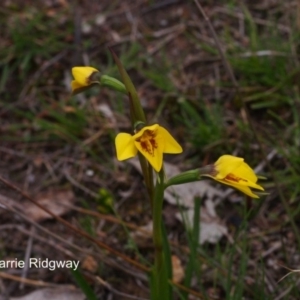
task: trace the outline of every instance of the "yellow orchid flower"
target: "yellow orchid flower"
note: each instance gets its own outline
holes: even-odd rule
[[[79,90],[83,88],[87,87],[93,83],[92,77],[94,74],[99,72],[98,70],[92,67],[86,66],[82,66],[78,67],[73,67],[72,70],[72,74],[74,78],[74,79],[71,83],[72,92]]]
[[[263,187],[257,184],[258,177],[257,176],[247,163],[245,163],[243,158],[237,157],[230,155],[223,155],[215,162],[209,174],[202,174],[202,175],[210,177],[219,182],[233,187],[239,190],[245,194],[251,197],[255,198],[259,198],[258,195],[254,194],[250,188],[258,189],[264,191]]]
[[[125,133],[119,133],[116,137],[115,141],[117,158],[120,161],[135,157],[138,151],[143,155],[155,170],[157,172],[161,171],[163,160],[163,153],[169,153],[174,154],[182,152],[182,148],[166,129],[162,127],[157,124],[150,126],[146,126],[136,133],[137,134],[132,135]]]

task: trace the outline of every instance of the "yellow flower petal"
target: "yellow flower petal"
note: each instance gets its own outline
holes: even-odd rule
[[[240,166],[235,169],[234,169],[233,173],[241,177],[246,178],[248,180],[252,182],[256,182],[257,181],[257,177],[253,170],[250,167],[247,163],[243,162]]]
[[[222,155],[215,163],[215,168],[218,173],[216,176],[217,179],[222,179],[224,178],[230,173],[234,170],[236,169],[243,163],[244,159],[239,157],[237,157],[230,155]]]
[[[204,174],[204,176],[210,177],[219,182],[233,187],[241,191],[245,194],[249,196],[254,198],[258,198],[258,196],[252,192],[250,188],[254,188],[260,190],[265,190],[261,186],[257,184],[258,177],[247,163],[245,163],[243,158],[241,158],[229,155],[222,155],[216,162],[212,168],[210,168],[209,174]]]
[[[82,85],[81,85],[75,80],[74,79],[71,83],[72,92],[73,91],[74,91],[82,87]]]
[[[163,153],[161,150],[161,144],[158,146],[157,144],[157,148],[148,148],[148,149],[141,144],[140,142],[136,141],[134,143],[136,147],[139,151],[147,160],[155,170],[157,172],[159,172],[161,170],[163,161]]]
[[[160,136],[162,136],[164,141],[164,147],[163,152],[173,154],[182,153],[182,148],[178,143],[165,128],[159,126],[157,134]]]
[[[155,170],[157,172],[161,171],[163,161],[163,157],[164,141],[163,137],[158,134],[159,125],[155,124],[151,126],[146,126],[143,128],[133,137],[135,141],[134,143],[136,147],[139,151],[147,160]]]
[[[120,133],[116,136],[115,141],[116,151],[117,155],[117,159],[120,161],[130,158],[134,157],[137,153],[137,149],[135,146],[133,138],[130,134],[124,133]]]
[[[157,124],[153,124],[155,125],[147,126],[144,127],[135,134],[134,137],[135,140],[138,139],[143,136],[145,131],[152,131],[156,133],[157,130],[160,126]]]
[[[99,71],[96,69],[92,67],[74,67],[73,69],[72,67],[72,72],[74,79],[71,84],[72,90],[73,91],[79,88],[85,87],[90,85],[92,82],[91,77],[92,77],[94,73],[98,73]]]
[[[245,194],[253,198],[260,198],[255,194],[254,194],[248,186],[244,186],[230,182],[222,180],[220,180],[214,179],[217,181],[221,183],[235,188],[239,190]]]
[[[122,133],[117,135],[115,143],[116,143],[117,155],[118,160],[123,160],[135,156],[138,150],[142,154],[154,169],[157,173],[161,170],[163,162],[163,153],[179,153],[183,151],[181,147],[170,134],[167,130],[157,124],[149,126],[145,126],[134,135],[132,136],[128,134]]]

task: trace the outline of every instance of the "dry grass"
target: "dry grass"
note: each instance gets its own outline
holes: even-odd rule
[[[139,173],[129,164],[116,162],[113,138],[118,131],[130,131],[127,98],[106,89],[94,89],[75,97],[71,97],[69,87],[71,67],[75,65],[91,65],[112,76],[120,78],[107,47],[112,48],[119,56],[134,82],[150,122],[159,122],[168,128],[186,150],[181,157],[167,157],[168,161],[185,170],[192,166],[210,163],[225,152],[242,156],[268,178],[265,185],[269,194],[257,202],[247,201],[235,203],[236,194],[227,196],[218,206],[218,214],[229,229],[229,235],[216,244],[199,246],[199,258],[192,287],[195,295],[204,299],[299,299],[299,278],[296,272],[278,282],[289,271],[281,266],[298,269],[300,240],[298,229],[300,164],[299,153],[300,140],[299,101],[299,19],[297,1],[245,1],[243,6],[237,1],[200,1],[211,23],[206,23],[193,1],[77,1],[59,1],[6,1],[0,11],[1,34],[0,41],[0,175],[38,201],[44,192],[50,193],[49,202],[57,198],[57,191],[66,190],[74,196],[65,206],[63,218],[113,249],[144,265],[139,254],[152,261],[152,243],[147,239],[137,246],[129,239],[128,233],[151,221],[150,207]],[[129,296],[145,298],[149,296],[147,278],[145,272],[69,230],[56,219],[36,219],[26,213],[25,205],[29,205],[18,192],[1,183],[0,188],[1,245],[0,260],[23,259],[27,257],[81,260],[82,273],[100,299],[133,299]],[[19,296],[44,286],[78,285],[68,270],[23,269],[12,268],[0,271],[0,287],[2,295]],[[188,251],[188,239],[183,225],[173,217],[177,207],[165,204],[165,218],[173,252],[185,266]],[[220,49],[225,54],[229,69],[220,55]],[[209,24],[215,29],[219,50]]]

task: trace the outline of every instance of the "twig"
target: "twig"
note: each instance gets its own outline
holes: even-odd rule
[[[97,240],[84,231],[75,227],[67,221],[51,212],[51,211],[40,204],[26,193],[19,188],[14,185],[7,180],[0,176],[0,181],[13,190],[17,192],[25,198],[46,212],[59,222],[64,225],[78,235],[80,235],[84,237],[90,241],[96,244],[101,248],[106,250],[112,254],[113,254],[121,258],[125,261],[131,264],[137,268],[146,272],[148,272],[151,270],[149,268],[141,264],[120,252],[114,249],[100,241]]]
[[[162,9],[164,7],[170,5],[176,4],[180,1],[178,0],[168,0],[164,1],[159,1],[156,3],[153,2],[153,6],[152,4],[149,8],[144,8],[141,12],[142,15],[146,14],[154,10]]]
[[[68,51],[64,50],[53,57],[44,63],[42,65],[38,70],[37,72],[33,74],[33,75],[29,80],[22,90],[19,97],[18,102],[23,100],[23,99],[29,91],[32,86],[34,85],[35,81],[39,79],[46,70],[61,59],[68,53],[66,52]]]
[[[35,227],[33,226],[31,226],[30,233],[31,233],[29,236],[27,245],[25,255],[25,260],[24,258],[25,263],[25,267],[22,269],[22,273],[21,278],[25,279],[27,275],[29,268],[29,262],[30,256],[32,249],[33,240],[33,236],[35,229]],[[24,287],[24,282],[21,282],[20,287],[21,291]]]
[[[156,44],[156,46],[151,49],[148,50],[148,54],[151,55],[155,54],[161,48],[169,43],[177,37],[182,33],[184,32],[185,28],[185,26],[181,26],[181,28],[177,31],[173,33],[172,33],[164,38],[163,40]]]
[[[0,226],[0,230],[11,229],[18,230],[24,234],[29,235],[27,236],[33,235],[35,239],[45,244],[47,244],[56,249],[61,253],[63,253],[68,257],[78,260],[78,256],[76,256],[69,250],[58,244],[56,240],[60,241],[63,244],[77,251],[83,255],[90,255],[105,263],[105,264],[122,271],[127,274],[131,275],[144,281],[148,281],[147,280],[146,276],[142,273],[137,272],[124,267],[120,264],[113,261],[109,258],[100,253],[85,249],[78,246],[64,238],[52,232],[35,222],[29,219],[23,214],[10,207],[7,207],[10,211],[22,218],[34,226],[39,230],[47,234],[48,238],[43,238],[40,234],[33,234],[19,225],[12,224],[8,224]],[[49,238],[49,236],[53,237],[54,241]]]
[[[96,279],[98,283],[99,283],[106,288],[111,292],[116,295],[119,296],[124,297],[129,299],[140,300],[148,300],[148,299],[135,296],[124,293],[119,291],[115,289],[108,283],[102,279],[98,276],[96,276]]]
[[[226,58],[224,53],[223,51],[217,35],[214,28],[211,23],[208,17],[200,4],[198,0],[194,0],[195,3],[197,7],[201,13],[207,23],[212,34],[217,47],[219,53],[221,57],[228,74],[230,77],[233,84],[237,91],[238,91],[239,86],[235,77],[232,69],[231,66]]]
[[[257,24],[273,28],[276,26],[277,29],[283,32],[291,34],[291,28],[285,25],[277,23],[276,24],[272,22],[262,19],[257,18],[253,18],[253,21]],[[240,20],[245,20],[246,18],[244,14],[242,12],[234,11],[228,9],[220,6],[215,9],[214,10],[215,13],[221,13],[238,18]]]
[[[63,173],[65,176],[71,183],[72,184],[78,188],[82,190],[87,194],[93,197],[93,198],[97,198],[98,196],[98,194],[92,191],[84,186],[78,182],[72,177],[71,176],[65,169]]]
[[[39,280],[35,280],[23,278],[15,275],[9,274],[4,272],[0,272],[0,278],[8,279],[19,282],[29,285],[37,286],[42,287],[61,287],[61,285],[59,284],[55,284],[46,282]],[[74,286],[72,285],[64,285],[64,287],[74,288]]]
[[[269,272],[266,270],[264,270],[264,280],[270,292],[274,292],[274,291],[276,288],[276,283],[273,279]],[[240,255],[242,255],[243,251],[235,242],[231,235],[228,233],[226,234],[227,238],[230,244],[232,244]],[[249,258],[248,260],[248,264],[253,267],[257,267],[257,262]],[[261,269],[257,271],[260,273],[262,273]]]
[[[172,284],[181,290],[186,291],[190,294],[198,298],[199,299],[212,300],[212,299],[207,297],[207,296],[204,297],[201,293],[197,292],[186,287],[185,286],[178,283],[176,283],[172,281],[171,282]]]
[[[273,299],[276,300],[280,300],[286,296],[295,286],[297,287],[300,283],[300,279],[294,284],[296,285],[290,285],[288,288],[275,298]]]

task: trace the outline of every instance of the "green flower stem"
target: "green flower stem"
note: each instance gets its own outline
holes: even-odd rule
[[[184,286],[190,288],[193,275],[193,274],[196,270],[200,270],[201,268],[198,263],[197,255],[197,251],[199,243],[200,220],[201,199],[199,197],[195,197],[195,202],[193,222],[192,228],[187,227],[188,238],[189,246],[190,251],[187,264],[186,266],[185,273]],[[188,291],[183,291],[182,296],[182,300],[186,300],[190,297]],[[200,275],[198,272],[197,274],[196,274],[199,279]]]
[[[151,203],[151,208],[153,208],[153,203],[152,205],[153,199],[154,188],[153,177],[153,170],[152,168],[145,158],[141,153],[138,153],[138,156],[144,179],[147,190]]]
[[[125,85],[121,82],[115,78],[111,77],[107,75],[102,75],[100,79],[100,85],[122,93],[127,95],[127,91]]]
[[[152,166],[148,163],[147,173],[148,183],[147,187],[148,191],[148,193],[150,200],[151,204],[151,208],[153,211],[153,207],[154,191],[154,185],[153,170]]]
[[[164,252],[164,242],[162,228],[162,208],[165,188],[164,183],[164,176],[165,178],[163,168],[158,174],[156,185],[154,191],[154,197],[152,202],[153,206],[153,240],[155,251],[155,258],[153,271],[152,275],[152,279],[151,300],[160,300],[162,299],[167,300],[172,299],[171,290],[169,283],[169,275],[168,264],[167,260],[171,260],[169,256],[168,258]]]
[[[201,177],[200,169],[193,169],[195,170],[191,170],[184,172],[183,172],[170,178],[165,184],[165,188],[169,187],[169,186],[182,184],[191,182],[198,181],[202,178]]]
[[[119,59],[112,49],[110,49],[111,52],[116,63],[122,78],[122,80],[126,88],[130,101],[131,120],[133,125],[136,121],[141,121],[145,123],[146,123],[146,118],[142,107],[136,90],[127,72]]]

